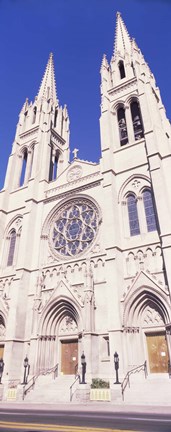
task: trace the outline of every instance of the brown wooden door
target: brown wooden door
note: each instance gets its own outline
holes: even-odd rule
[[[76,367],[78,363],[78,341],[72,340],[70,341],[61,341],[61,373],[66,374],[64,375],[75,374]]]
[[[0,359],[3,358],[4,349],[4,345],[0,344]]]
[[[150,372],[153,373],[161,373],[168,372],[168,349],[167,344],[166,337],[165,333],[152,333],[154,334],[150,334],[146,335],[147,340],[147,344],[149,361]]]

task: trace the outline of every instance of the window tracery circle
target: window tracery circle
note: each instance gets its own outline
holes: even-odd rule
[[[74,257],[79,254],[87,250],[93,242],[97,234],[99,222],[99,212],[97,208],[94,203],[84,198],[70,201],[61,207],[56,215],[53,220],[50,232],[50,240],[51,246],[55,252],[61,256],[66,257]]]

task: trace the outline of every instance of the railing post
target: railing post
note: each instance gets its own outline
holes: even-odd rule
[[[145,380],[147,377],[147,362],[145,360],[144,365]]]
[[[169,359],[168,364],[168,368],[169,380],[171,377],[171,363]]]
[[[122,394],[122,399],[124,402],[124,394],[123,385],[121,385],[122,392],[121,390]]]

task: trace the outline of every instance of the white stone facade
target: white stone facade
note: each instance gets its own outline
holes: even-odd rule
[[[80,160],[75,149],[73,162],[69,161],[69,119],[66,107],[60,107],[56,94],[53,60],[51,53],[40,88],[34,103],[25,102],[20,114],[15,138],[9,160],[4,187],[0,193],[0,349],[4,359],[3,383],[15,380],[18,384],[23,379],[23,359],[28,355],[31,375],[58,364],[59,374],[73,374],[80,362],[82,351],[86,354],[87,370],[87,380],[96,377],[111,379],[114,373],[113,355],[117,350],[120,360],[120,375],[124,376],[128,369],[143,363],[146,358],[149,373],[166,372],[171,346],[171,305],[170,301],[171,279],[171,192],[170,188],[171,168],[171,129],[154,77],[135,42],[130,37],[119,13],[117,18],[114,54],[109,65],[104,55],[101,68],[101,158],[99,164]]]

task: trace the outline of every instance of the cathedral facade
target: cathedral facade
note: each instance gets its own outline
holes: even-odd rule
[[[9,158],[4,187],[0,192],[0,356],[4,359],[3,384],[13,381],[19,384],[23,377],[23,361],[27,355],[30,366],[30,377],[58,365],[58,375],[74,375],[81,365],[81,356],[84,351],[86,358],[88,382],[95,377],[110,379],[114,373],[114,353],[118,352],[120,363],[120,375],[124,376],[129,369],[142,364],[146,360],[149,374],[166,373],[171,352],[171,193],[170,189],[171,169],[171,128],[153,75],[134,39],[131,39],[120,14],[117,13],[114,53],[110,65],[104,55],[101,66],[101,113],[100,122],[101,144],[101,157],[98,163],[80,160],[76,149],[70,162],[69,132],[69,118],[66,106],[61,107],[57,98],[54,73],[53,54],[50,55],[39,91],[33,103],[26,100],[20,114],[11,154]]]

